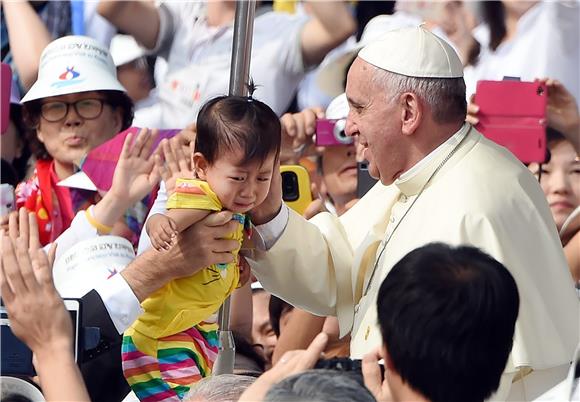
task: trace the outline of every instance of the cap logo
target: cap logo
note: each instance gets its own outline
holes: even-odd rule
[[[81,74],[75,71],[74,70],[74,66],[72,67],[67,67],[65,72],[60,75],[59,78],[61,80],[71,80],[76,78]]]
[[[74,70],[74,66],[70,67],[66,67],[66,71],[62,72],[58,77],[58,81],[52,83],[50,87],[60,88],[71,85],[74,85],[82,82],[85,80],[79,78],[81,74],[77,71]]]

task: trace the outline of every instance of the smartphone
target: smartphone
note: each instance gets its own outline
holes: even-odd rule
[[[308,171],[303,166],[297,165],[282,165],[280,168],[282,179],[283,201],[291,208],[301,215],[302,215],[312,200],[310,185],[310,177]]]
[[[0,69],[0,133],[5,133],[8,127],[10,118],[10,98],[12,83],[12,73],[9,65],[1,62]]]
[[[11,212],[15,210],[14,189],[12,185],[6,183],[2,183],[0,186],[0,216],[6,216]]]
[[[371,177],[368,171],[368,162],[364,161],[357,164],[357,198],[361,198],[376,184],[378,180]]]
[[[0,372],[2,376],[35,376],[36,374],[32,361],[32,351],[19,339],[14,335],[10,327],[10,322],[8,315],[4,306],[0,306],[0,341],[1,363]],[[70,315],[73,326],[73,350],[75,361],[76,362],[78,358],[79,348],[79,327],[81,320],[81,304],[79,300],[75,299],[64,299],[64,304]]]
[[[353,137],[347,136],[345,132],[346,123],[346,119],[318,119],[316,122],[316,135],[315,142],[316,146],[328,146],[349,145],[353,143]]]
[[[505,79],[501,81],[478,81],[474,101],[479,106],[477,130],[496,143],[505,147],[524,163],[536,162],[541,163],[545,162],[546,156],[546,118],[547,90],[544,84],[537,82],[524,82],[517,79]]]

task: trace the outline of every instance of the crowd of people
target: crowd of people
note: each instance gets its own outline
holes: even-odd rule
[[[2,0],[2,62],[12,72],[1,88],[10,105],[2,141],[2,190],[0,294],[10,325],[1,328],[10,331],[32,351],[35,373],[10,372],[9,350],[2,346],[1,401],[43,400],[108,401],[521,401],[580,398],[576,373],[580,364],[580,134],[580,4],[577,0],[468,2],[454,1],[349,2],[277,1],[257,5],[246,96],[228,95],[236,1],[179,2],[163,1],[30,2]],[[477,130],[490,120],[477,101],[477,82],[508,77],[535,83],[546,107],[541,121],[524,120],[527,128],[545,130],[545,159],[524,162]],[[280,165],[300,165],[308,170],[311,203],[298,213],[286,203]],[[84,169],[87,156],[118,139],[123,146],[100,163],[115,165],[105,187]],[[228,298],[230,329],[236,346],[233,373],[222,373],[219,310]],[[98,241],[122,237],[135,257],[121,264],[113,251],[98,248]],[[81,309],[77,338],[63,299],[78,298]],[[322,144],[321,123],[332,126],[335,139]],[[363,187],[364,164],[377,184]],[[74,267],[70,255],[76,251],[86,258]],[[504,118],[505,132],[514,127]]]

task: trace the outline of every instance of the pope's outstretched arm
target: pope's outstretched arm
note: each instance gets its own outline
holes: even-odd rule
[[[352,303],[351,273],[352,253],[344,228],[337,218],[329,214],[319,214],[310,222],[282,205],[281,177],[279,173],[274,173],[272,180],[270,192],[265,202],[252,211],[252,219],[257,228],[254,241],[257,246],[247,257],[254,273],[266,289],[294,305],[320,315],[337,315],[337,304],[348,302]],[[279,172],[279,167],[275,166],[274,172]]]

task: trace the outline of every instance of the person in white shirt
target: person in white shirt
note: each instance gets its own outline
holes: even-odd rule
[[[209,99],[227,93],[233,40],[233,25],[236,3],[231,1],[189,2],[164,2],[158,8],[151,2],[119,1],[101,1],[98,8],[101,14],[123,31],[134,36],[137,41],[152,52],[166,59],[168,68],[164,82],[158,83],[160,100],[162,107],[162,128],[182,127],[194,121],[201,106]],[[279,116],[286,111],[303,76],[307,69],[320,63],[327,53],[346,39],[356,30],[356,23],[344,2],[312,2],[313,18],[277,12],[266,12],[256,17],[254,21],[250,74],[258,86],[254,96],[269,105]]]
[[[484,22],[473,31],[473,35],[481,47],[478,61],[472,66],[466,67],[465,78],[468,96],[474,93],[478,80],[502,80],[505,76],[518,77],[523,81],[531,81],[539,77],[550,77],[558,80],[569,89],[578,102],[580,94],[580,48],[579,44],[580,30],[580,3],[576,0],[564,0],[560,1],[522,1],[480,2],[481,13]]]

